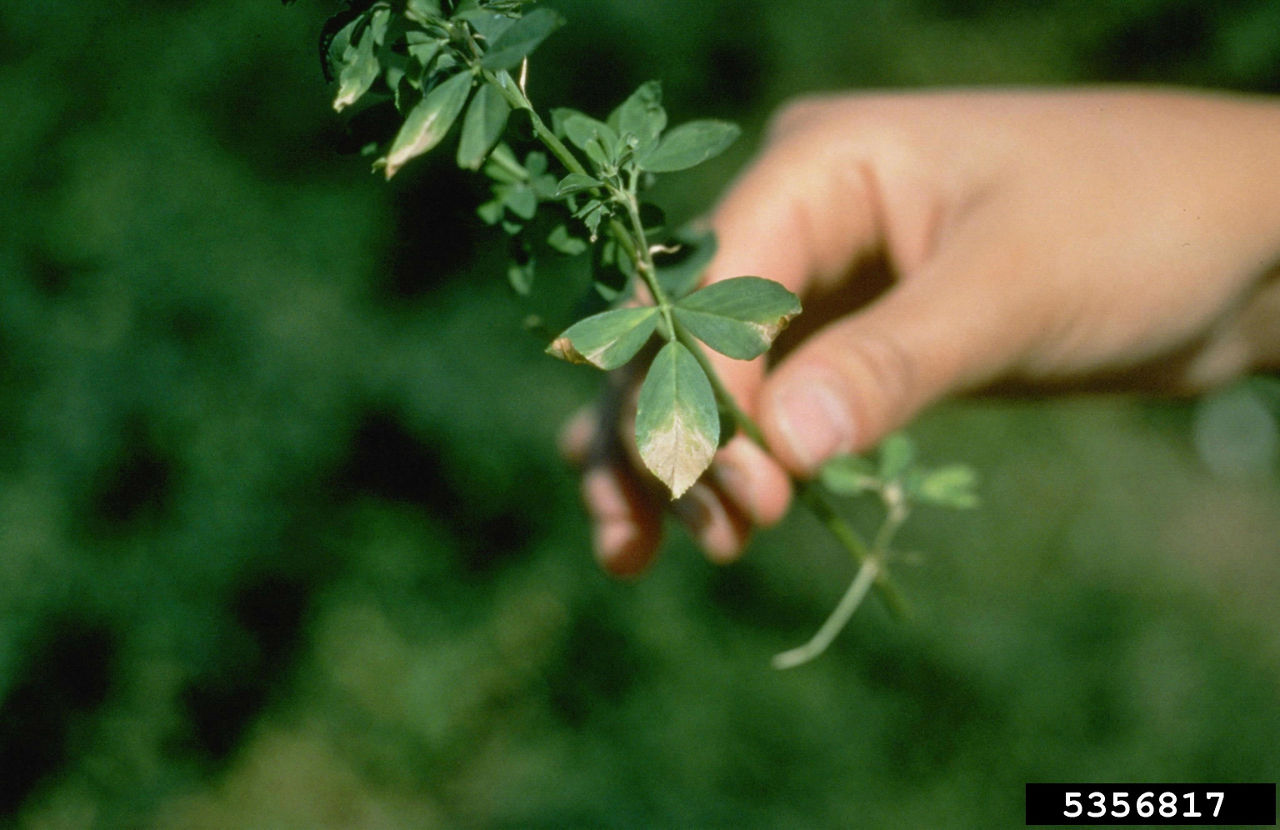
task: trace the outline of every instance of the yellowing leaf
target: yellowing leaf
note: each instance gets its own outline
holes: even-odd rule
[[[588,363],[604,370],[616,369],[628,362],[648,341],[657,324],[657,309],[653,307],[616,309],[587,317],[570,327],[548,347],[547,353],[573,363]]]
[[[389,179],[410,160],[430,150],[442,141],[465,105],[471,88],[473,77],[469,72],[460,72],[433,89],[409,112],[386,157],[377,163],[385,168],[385,175]]]
[[[689,350],[679,342],[671,341],[654,358],[640,392],[636,421],[636,441],[640,456],[646,466],[670,489],[673,499],[683,495],[710,465],[719,441],[720,422],[713,389],[703,370]]]

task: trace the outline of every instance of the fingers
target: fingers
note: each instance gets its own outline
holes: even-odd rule
[[[575,414],[560,432],[560,450],[567,460],[582,468],[581,495],[593,528],[593,551],[600,566],[613,575],[624,577],[637,575],[647,568],[656,555],[661,539],[662,510],[652,491],[638,478],[615,440],[618,407],[610,403],[602,408],[586,407]]]
[[[586,408],[569,421],[561,435],[561,450],[570,461],[583,466],[582,497],[593,525],[593,547],[597,559],[606,572],[623,577],[638,575],[652,563],[660,546],[662,519],[669,502],[636,470],[621,447],[610,447],[599,439],[612,425],[602,423],[596,410]],[[676,501],[669,503],[672,514],[686,526],[696,542],[712,560],[724,564],[736,558],[748,542],[753,524],[772,524],[785,513],[790,483],[776,463],[760,464],[768,456],[741,436],[722,451],[723,463]]]
[[[661,538],[661,512],[652,496],[625,465],[602,460],[585,469],[582,480],[582,495],[593,525],[593,547],[597,560],[604,569],[613,575],[624,577],[637,575],[647,568],[656,555]]]
[[[787,469],[803,477],[811,476],[824,461],[838,454],[865,450],[914,417],[923,407],[953,392],[984,384],[1007,368],[1035,337],[1037,325],[1014,281],[998,279],[1004,265],[949,255],[929,264],[927,271],[904,280],[868,308],[836,321],[810,338],[775,369],[759,393],[759,420],[772,451]],[[992,291],[993,282],[1004,290]]]
[[[730,188],[711,217],[718,241],[718,254],[707,269],[706,284],[744,275],[760,275],[779,282],[802,295],[813,280],[831,280],[842,274],[859,252],[875,245],[876,196],[860,164],[844,163],[831,157],[830,148],[847,149],[847,143],[831,143],[788,124],[807,119],[800,106],[780,115],[769,146]],[[714,484],[699,490],[688,508],[676,511],[711,557],[722,562],[736,555],[745,543],[750,525],[769,526],[786,514],[792,493],[789,476],[776,460],[740,434],[718,453],[708,477]],[[748,416],[755,417],[759,392],[765,377],[764,359],[738,362],[712,352],[708,354],[725,388]]]

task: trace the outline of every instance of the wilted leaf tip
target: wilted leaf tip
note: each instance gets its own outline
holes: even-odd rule
[[[646,466],[670,489],[673,500],[678,499],[694,484],[710,464],[716,450],[716,442],[712,436],[690,424],[686,424],[678,411],[673,411],[669,421],[661,427],[650,431],[637,449]]]
[[[547,354],[574,364],[584,364],[590,362],[574,346],[571,340],[566,337],[558,337],[545,350]]]

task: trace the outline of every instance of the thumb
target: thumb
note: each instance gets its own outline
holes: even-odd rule
[[[900,283],[867,308],[831,323],[794,350],[765,380],[758,397],[758,418],[773,454],[792,472],[806,478],[831,456],[865,450],[914,417],[922,408],[952,392],[984,384],[1011,365],[1034,331],[1025,314],[1014,313],[1016,298],[986,277],[956,278],[954,272],[931,268]]]

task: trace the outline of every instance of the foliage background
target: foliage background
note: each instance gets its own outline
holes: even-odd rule
[[[985,509],[969,515],[921,515],[904,542],[929,554],[900,575],[920,614],[904,625],[869,607],[821,663],[787,674],[768,670],[769,655],[806,637],[838,596],[850,568],[802,515],[763,535],[742,564],[716,570],[676,533],[650,578],[616,584],[596,573],[572,475],[554,453],[556,425],[596,389],[591,373],[548,360],[519,324],[528,311],[502,285],[502,245],[468,211],[482,194],[444,158],[414,163],[388,187],[349,155],[317,68],[315,34],[334,4],[225,0],[0,6],[0,624],[0,818],[16,826],[206,828],[825,826],[968,828],[1020,825],[1026,780],[1274,781],[1280,773],[1280,503],[1273,423],[1258,406],[1275,388],[1254,382],[1202,404],[1110,398],[952,403],[930,412],[913,430],[929,458],[970,462],[984,473]],[[1011,3],[1007,0],[646,0],[548,0],[571,20],[541,51],[530,84],[535,101],[602,112],[648,77],[662,77],[673,117],[729,116],[749,128],[736,151],[661,193],[677,217],[703,210],[751,151],[770,109],[797,92],[858,87],[1150,80],[1280,93],[1280,5],[1264,0]]]

